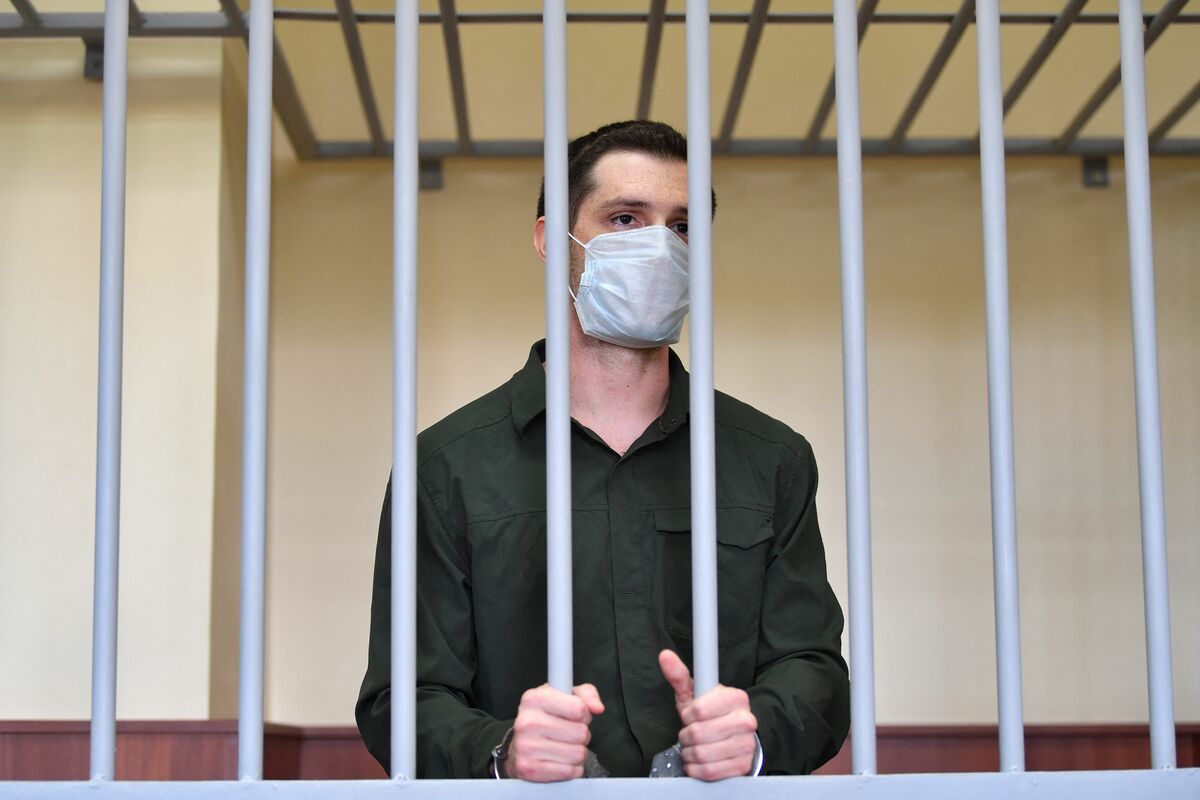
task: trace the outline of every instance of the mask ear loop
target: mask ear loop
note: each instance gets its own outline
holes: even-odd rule
[[[568,231],[569,238],[581,247],[586,253],[587,246]],[[574,303],[578,303],[577,295],[572,291],[568,280],[568,291]]]

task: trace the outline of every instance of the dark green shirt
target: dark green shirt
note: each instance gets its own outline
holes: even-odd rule
[[[510,381],[429,428],[418,437],[418,777],[486,777],[492,749],[512,724],[523,692],[546,681],[545,448],[543,343],[536,344],[525,366]],[[848,731],[848,672],[839,651],[843,616],[829,584],[815,505],[817,474],[810,444],[788,427],[719,392],[715,399],[720,682],[747,690],[765,756],[763,773],[808,773],[837,753]],[[661,674],[656,657],[662,648],[673,648],[691,666],[690,513],[688,374],[671,352],[669,397],[666,410],[621,457],[584,426],[572,422],[574,680],[595,684],[607,710],[592,722],[592,749],[614,776],[647,776],[653,755],[676,742],[680,725],[671,688]],[[386,768],[389,760],[390,668],[390,485],[381,516],[375,568],[368,667],[355,711],[368,748]]]

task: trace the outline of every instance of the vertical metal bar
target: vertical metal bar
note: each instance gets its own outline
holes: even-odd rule
[[[1121,79],[1121,65],[1117,64],[1110,72],[1089,98],[1065,130],[1054,143],[1060,151],[1065,151],[1076,139],[1087,123],[1117,87]],[[1189,0],[1166,0],[1145,28],[1142,40],[1144,50],[1149,50],[1158,39],[1181,12]],[[1138,20],[1139,26],[1145,24],[1144,17]]]
[[[90,773],[92,780],[112,780],[115,772],[115,709],[116,689],[121,435],[126,143],[128,16],[127,0],[106,0],[103,97],[102,180],[96,488]]]
[[[1007,255],[1006,201],[1000,35],[1000,24],[997,0],[979,0],[976,15],[978,56],[983,229],[984,239],[989,414],[999,729],[1000,767],[1003,771],[1024,771],[1024,749],[1019,614],[1018,568],[1016,544]]]
[[[854,0],[834,0],[835,72],[836,89],[843,330],[843,366],[850,636],[852,759],[852,773],[869,775],[876,773],[876,738],[869,465],[864,256],[858,45],[859,41],[854,18]]]
[[[828,116],[832,111],[834,102],[835,84],[835,76],[831,74],[827,82],[805,139],[804,150],[808,152],[813,152],[819,144]],[[860,46],[862,41],[873,17],[879,0],[862,0],[862,4],[859,10],[857,21],[858,26],[857,37]]]
[[[566,9],[564,0],[548,0],[543,4],[544,154],[546,233],[546,286],[547,516],[547,571],[548,683],[558,690],[570,693],[573,685],[572,556],[569,353],[568,230]]]
[[[713,371],[711,236],[712,232],[710,70],[710,18],[708,0],[688,0],[686,7],[686,69],[687,91],[689,262],[690,281],[690,415],[692,534],[693,674],[697,696],[714,688],[719,681],[718,652],[715,484],[715,439]]]
[[[1155,288],[1154,277],[1141,0],[1121,0],[1119,7],[1126,186],[1129,239],[1135,387],[1139,467],[1151,749],[1152,767],[1159,769],[1175,768],[1176,764],[1169,609],[1157,354]]]
[[[261,780],[263,747],[263,691],[267,424],[271,171],[273,20],[272,0],[252,0],[249,17],[249,35],[245,287],[241,584],[239,672],[238,776],[242,780]]]
[[[418,236],[418,0],[397,0],[395,27],[395,118],[393,230],[393,473],[391,515],[392,542],[391,647],[391,712],[390,733],[392,778],[416,778],[416,445],[417,427],[416,404]]]

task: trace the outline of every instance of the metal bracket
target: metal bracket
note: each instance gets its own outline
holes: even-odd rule
[[[1109,159],[1105,156],[1087,157],[1082,159],[1082,185],[1087,188],[1105,188],[1109,186]]]
[[[441,190],[444,184],[443,173],[443,160],[439,158],[421,158],[419,162],[419,180],[418,185],[420,190]]]
[[[103,81],[104,53],[103,38],[84,37],[85,53],[83,65],[83,75],[86,80]]]

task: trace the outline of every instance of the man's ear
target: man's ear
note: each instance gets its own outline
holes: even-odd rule
[[[535,249],[543,263],[546,261],[545,232],[545,216],[537,218],[533,230],[533,244]]]

